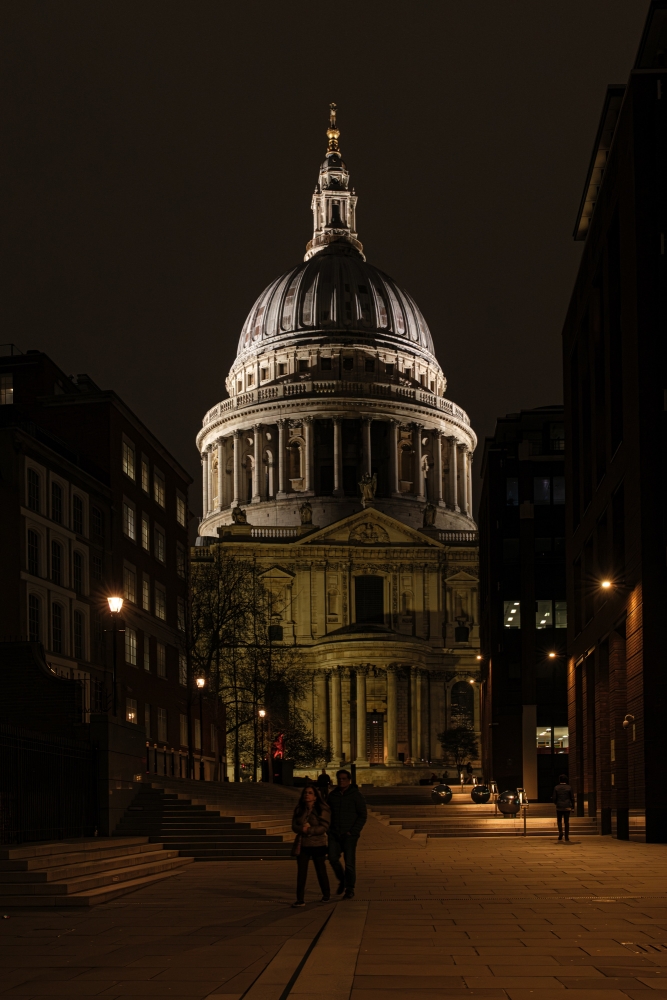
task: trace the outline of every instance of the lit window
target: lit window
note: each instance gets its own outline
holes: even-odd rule
[[[555,601],[555,628],[567,628],[567,601]]]
[[[124,534],[132,540],[135,540],[136,535],[135,520],[135,510],[129,503],[123,503],[123,526]]]
[[[186,623],[186,619],[185,600],[179,597],[177,600],[177,626],[180,631],[185,631]]]
[[[504,601],[504,618],[503,623],[506,628],[521,628],[520,601]]]
[[[547,505],[551,503],[551,482],[549,477],[534,477],[533,483],[534,501],[535,505]]]
[[[40,562],[40,536],[36,531],[29,530],[27,534],[27,563],[28,573],[35,576],[39,576]]]
[[[154,499],[161,507],[165,508],[165,482],[163,474],[156,468],[154,471]]]
[[[179,656],[179,683],[184,686],[187,686],[187,659],[185,655],[181,653]]]
[[[132,603],[136,603],[136,574],[135,569],[125,566],[123,571],[124,599]]]
[[[27,472],[28,496],[27,495],[28,507],[32,510],[39,512],[41,504],[41,482],[39,474],[33,469],[29,468]]]
[[[186,572],[186,567],[185,546],[178,542],[176,548],[176,558],[177,572],[180,577],[185,578]]]
[[[122,470],[130,479],[135,480],[135,452],[134,447],[131,443],[123,442],[122,445]]]
[[[79,611],[74,611],[73,618],[74,657],[80,660],[84,659],[85,645],[85,632],[84,615]]]
[[[157,654],[156,663],[157,661],[157,676],[165,679],[167,675],[166,668],[166,648],[163,643],[157,642],[156,646]]]
[[[180,746],[187,747],[189,743],[188,738],[188,722],[187,715],[180,714]]]
[[[553,627],[552,606],[552,601],[536,600],[535,624],[537,629],[544,629]]]
[[[62,524],[63,518],[63,491],[61,485],[55,482],[52,482],[51,487],[51,515],[53,520],[58,524]]]
[[[166,545],[164,533],[156,527],[154,531],[155,556],[160,562],[165,563],[166,559]]]
[[[143,664],[145,672],[150,672],[150,636],[148,633],[144,633],[143,654]]]
[[[41,642],[41,600],[37,595],[31,594],[28,601],[28,620],[29,642]]]
[[[57,603],[52,603],[52,648],[55,653],[64,653],[64,611],[63,606]]]
[[[84,561],[83,556],[80,552],[76,551],[73,554],[73,560],[72,564],[73,572],[73,585],[74,589],[77,594],[82,594],[84,589],[83,585],[84,569]]]
[[[13,376],[12,374],[0,375],[0,405],[11,405],[14,401]]]
[[[157,737],[158,741],[167,743],[167,710],[162,708],[157,708]]]
[[[142,608],[146,611],[150,611],[150,577],[144,576],[142,583]]]
[[[58,585],[62,585],[63,581],[63,550],[61,545],[57,541],[52,541],[51,546],[51,578],[54,584]]]
[[[137,724],[138,720],[137,715],[137,703],[135,699],[130,698],[126,698],[126,721],[130,723]]]
[[[177,494],[176,503],[176,512],[177,522],[182,526],[186,527],[186,506],[185,499],[181,495]]]
[[[142,548],[149,552],[150,549],[150,525],[149,516],[146,514],[142,514],[142,521],[141,538]]]
[[[74,532],[80,535],[84,535],[84,508],[82,498],[75,494],[72,501],[72,528]]]
[[[148,459],[146,457],[142,457],[141,478],[141,488],[145,493],[150,494],[150,472]]]
[[[136,666],[137,664],[137,637],[136,632],[133,628],[126,627],[125,634],[125,661],[130,664]]]
[[[565,477],[560,477],[553,477],[553,505],[565,505]]]
[[[156,585],[155,590],[155,615],[162,620],[166,620],[166,594],[163,588]]]

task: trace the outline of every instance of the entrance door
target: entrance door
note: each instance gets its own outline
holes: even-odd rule
[[[368,760],[371,765],[380,765],[384,763],[384,716],[380,713],[367,713],[366,732],[366,742],[367,756]]]

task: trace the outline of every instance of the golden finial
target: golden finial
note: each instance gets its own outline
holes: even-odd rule
[[[330,114],[329,127],[327,131],[328,143],[327,154],[339,151],[338,142],[340,132],[336,125],[336,121],[337,107],[335,103],[330,103]]]

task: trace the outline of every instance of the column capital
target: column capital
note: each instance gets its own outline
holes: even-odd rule
[[[232,433],[233,438],[236,440],[240,439],[240,437],[243,432],[240,428],[236,428]]]
[[[367,676],[370,669],[368,665],[358,665],[353,668],[358,676]]]
[[[458,440],[456,436],[454,435],[447,435],[447,439],[450,443],[457,444]]]

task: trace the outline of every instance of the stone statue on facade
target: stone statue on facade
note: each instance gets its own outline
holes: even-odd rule
[[[302,526],[312,525],[312,507],[307,499],[299,508]]]
[[[426,528],[435,527],[436,506],[431,503],[427,503],[423,513],[423,527]]]
[[[246,525],[248,524],[246,511],[239,506],[234,506],[231,511],[232,519],[233,523],[236,524]]]
[[[377,475],[375,474],[371,475],[367,472],[363,474],[361,479],[358,484],[361,492],[362,502],[364,505],[374,499],[377,487]]]

